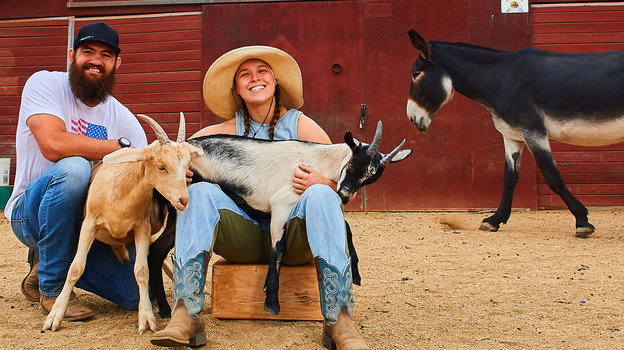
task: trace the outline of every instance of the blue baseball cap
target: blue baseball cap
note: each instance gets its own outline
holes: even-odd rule
[[[115,30],[104,22],[97,22],[88,24],[82,27],[75,38],[73,46],[75,51],[79,45],[89,42],[98,42],[106,45],[113,49],[116,54],[120,54],[119,41],[119,36]]]

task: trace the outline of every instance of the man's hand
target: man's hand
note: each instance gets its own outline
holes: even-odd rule
[[[296,171],[293,178],[293,184],[294,190],[297,194],[301,194],[309,187],[315,184],[324,184],[328,185],[335,190],[336,186],[334,182],[326,178],[319,172],[307,166],[303,165],[299,165],[299,169],[302,171]]]

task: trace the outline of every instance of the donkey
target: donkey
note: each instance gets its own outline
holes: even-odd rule
[[[500,51],[468,44],[426,40],[411,28],[408,34],[419,55],[411,69],[411,84],[407,106],[407,115],[419,131],[427,131],[434,114],[453,98],[454,90],[485,107],[491,113],[494,125],[503,136],[505,151],[505,164],[502,199],[496,212],[481,223],[480,230],[497,231],[501,223],[506,223],[510,215],[514,189],[518,181],[521,156],[525,144],[533,155],[549,187],[560,196],[576,219],[576,237],[586,237],[594,233],[594,226],[588,222],[587,209],[567,188],[554,161],[548,139],[571,144],[587,146],[607,145],[624,140],[624,51],[575,54],[558,53],[531,48],[514,51]]]

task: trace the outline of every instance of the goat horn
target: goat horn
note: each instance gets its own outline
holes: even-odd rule
[[[382,130],[382,120],[378,121],[378,122],[376,130],[375,135],[372,142],[371,142],[367,151],[367,153],[370,157],[374,157],[378,151],[379,145],[381,140]]]
[[[170,141],[166,133],[162,127],[154,120],[150,117],[146,115],[142,114],[137,114],[137,116],[144,120],[150,127],[154,130],[155,134],[162,145],[169,143]]]
[[[180,112],[180,117],[179,128],[176,142],[180,143],[185,141],[186,137],[185,124],[185,118],[183,112]]]
[[[384,156],[380,162],[381,165],[386,166],[404,145],[406,141],[404,138],[403,141],[392,151],[388,154]]]

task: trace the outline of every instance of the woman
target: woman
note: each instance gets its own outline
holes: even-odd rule
[[[269,262],[270,248],[269,220],[265,218],[254,218],[240,208],[216,185],[209,183],[197,183],[189,186],[189,208],[178,214],[174,263],[174,294],[172,319],[164,330],[155,333],[151,340],[153,344],[164,346],[187,345],[201,345],[205,343],[204,322],[198,317],[204,303],[204,288],[208,261],[213,251],[229,261],[240,263]],[[256,138],[281,140],[294,139],[327,144],[332,142],[320,126],[296,109],[303,105],[301,72],[295,60],[284,51],[268,46],[249,46],[232,50],[218,58],[207,71],[204,81],[204,100],[213,113],[229,120],[204,128],[192,137],[216,134],[233,134]],[[321,295],[321,311],[325,318],[323,343],[327,346],[335,346],[339,349],[369,349],[354,327],[351,318],[353,303],[350,260],[347,252],[344,219],[335,183],[325,178],[315,170],[301,164],[293,179],[293,190],[302,195],[291,214],[287,229],[287,250],[283,262],[287,264],[302,264],[314,260],[319,277],[319,288]],[[334,288],[329,282],[339,280],[339,288]],[[330,304],[325,300],[338,300]]]

